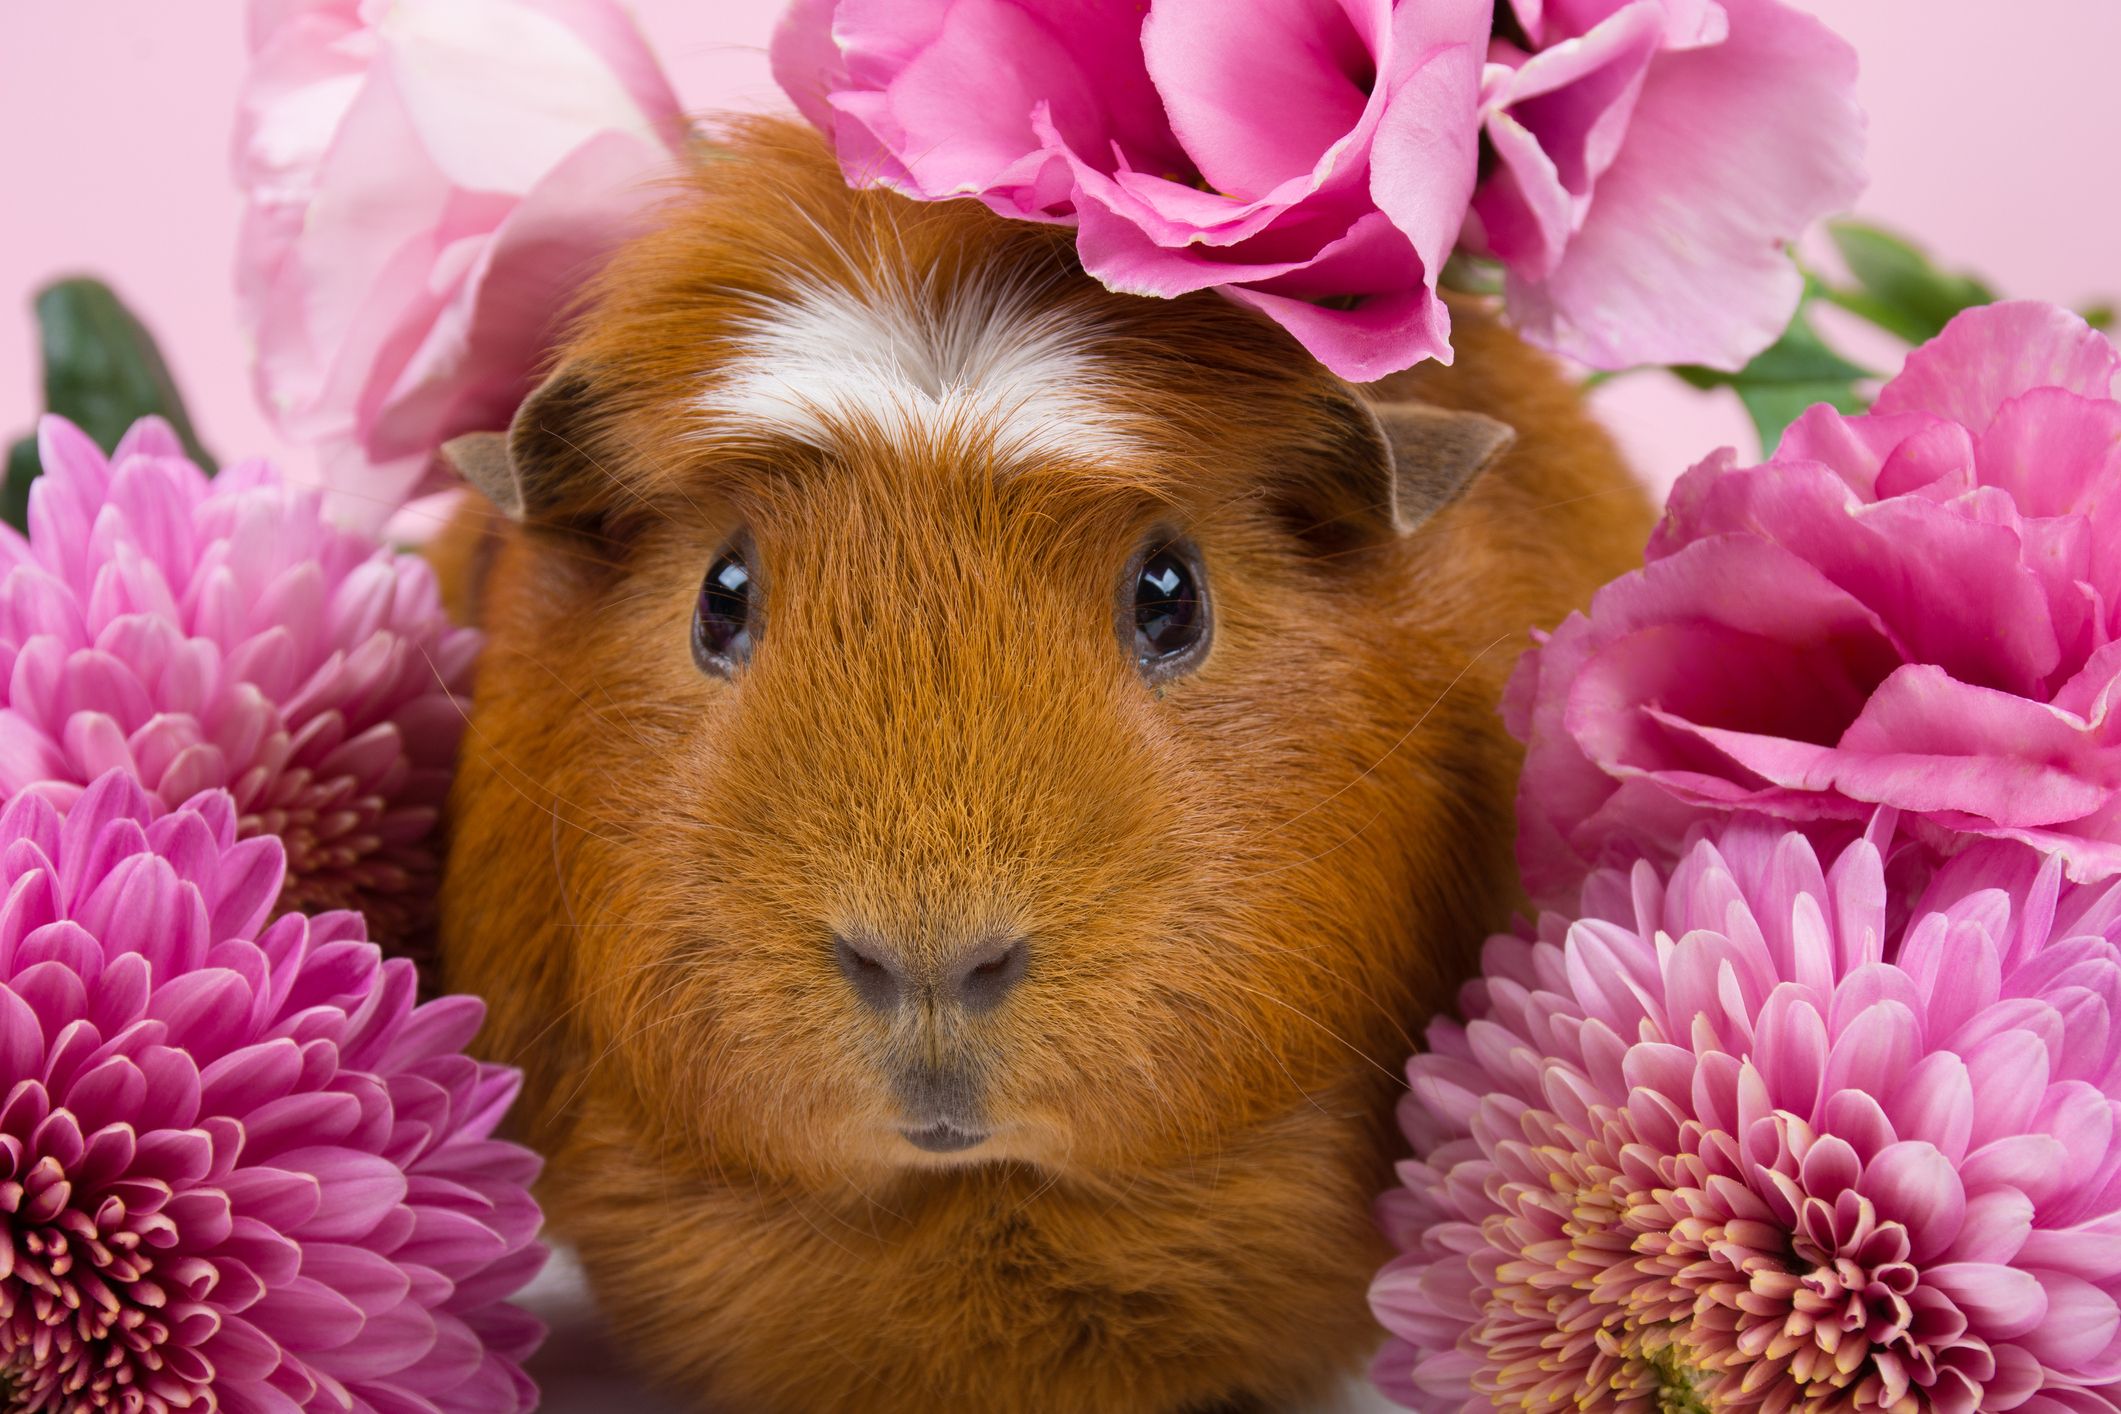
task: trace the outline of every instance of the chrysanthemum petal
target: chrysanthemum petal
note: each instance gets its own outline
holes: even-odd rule
[[[0,810],[0,1216],[0,1380],[34,1408],[73,1412],[88,1381],[114,1380],[152,1396],[145,1409],[278,1410],[460,1408],[467,1414],[509,1414],[535,1398],[518,1365],[537,1340],[537,1323],[494,1314],[542,1264],[537,1210],[523,1187],[536,1173],[536,1157],[493,1136],[515,1081],[453,1051],[480,1013],[460,1002],[416,1005],[409,962],[383,963],[353,914],[263,920],[281,873],[277,840],[237,840],[234,807],[223,793],[170,810],[117,771],[88,784],[63,816],[39,796],[21,796]],[[410,1036],[403,1065],[389,1057],[392,1040]],[[338,1042],[374,1034],[359,1058]]]

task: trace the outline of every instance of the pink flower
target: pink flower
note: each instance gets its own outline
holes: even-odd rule
[[[1337,374],[1364,381],[1449,352],[1449,318],[1434,290],[1474,189],[1480,77],[1491,15],[1490,0],[1364,0],[1325,6],[1286,0],[1096,0],[1088,4],[1046,0],[797,0],[776,37],[773,57],[780,84],[833,142],[851,182],[886,185],[920,199],[973,195],[1007,216],[1079,221],[1078,247],[1085,269],[1117,291],[1168,297],[1210,287],[1272,316]]]
[[[1491,47],[1482,98],[1487,163],[1466,244],[1503,261],[1511,317],[1535,341],[1594,366],[1617,369],[1639,363],[1695,363],[1736,370],[1780,335],[1802,295],[1802,278],[1784,250],[1814,219],[1849,206],[1862,187],[1863,117],[1855,101],[1856,55],[1818,21],[1777,0],[1505,0],[1503,35]]]
[[[1730,811],[1761,812],[1803,825],[1824,840],[1853,833],[1879,804],[1899,808],[1916,837],[1949,851],[1966,835],[2005,837],[2057,852],[2080,881],[2121,871],[2121,407],[2112,396],[2117,351],[2071,313],[2019,302],[1968,311],[1912,356],[1865,417],[1816,406],[1791,428],[1770,464],[1740,470],[1727,450],[1695,467],[1676,486],[1643,568],[1613,583],[1521,663],[1507,702],[1512,730],[1529,745],[1520,794],[1519,856],[1534,897],[1560,898],[1591,866],[1639,848],[1663,855],[1695,819]]]
[[[210,481],[182,455],[169,427],[152,418],[136,425],[108,462],[82,432],[53,417],[39,428],[44,473],[31,490],[27,538],[0,526],[0,799],[33,792],[63,806],[106,770],[122,769],[171,807],[212,786],[233,792],[242,835],[279,835],[289,858],[283,908],[360,907],[392,942],[416,938],[431,906],[437,815],[448,785],[479,635],[448,624],[428,565],[322,521],[318,493],[290,488],[263,462],[237,464]]]
[[[1094,0],[1089,5],[1048,0],[797,0],[776,38],[773,60],[782,86],[833,142],[850,179],[929,199],[973,195],[1007,216],[1078,221],[1082,264],[1114,290],[1167,297],[1209,287],[1270,314],[1336,373],[1364,381],[1449,352],[1449,324],[1434,287],[1471,202],[1470,247],[1505,264],[1511,313],[1534,340],[1599,366],[1696,361],[1734,369],[1778,337],[1801,296],[1801,278],[1783,248],[1815,217],[1847,205],[1860,188],[1861,115],[1854,102],[1855,54],[1815,20],[1775,0],[1515,0],[1492,44],[1489,0],[1357,0],[1338,6],[1283,0]]]
[[[432,452],[451,435],[506,426],[575,291],[607,252],[635,231],[685,129],[675,98],[634,26],[611,0],[459,0],[446,6],[385,0],[251,0],[252,67],[240,99],[234,168],[249,203],[236,265],[245,315],[257,344],[256,387],[266,411],[290,437],[321,444],[334,513],[375,528],[409,497],[443,484],[431,471]]]
[[[476,1000],[454,996],[416,1007],[411,963],[382,960],[353,913],[267,917],[280,888],[281,846],[271,839],[238,840],[233,802],[215,790],[167,814],[123,772],[110,772],[61,813],[39,794],[18,795],[0,815],[0,1353],[0,1386],[12,1382],[17,1408],[72,1414],[95,1410],[390,1411],[394,1414],[510,1414],[535,1404],[520,1363],[542,1336],[536,1320],[503,1302],[539,1270],[538,1212],[526,1190],[538,1163],[526,1149],[490,1137],[517,1089],[516,1074],[460,1055],[483,1016]]]
[[[1401,1255],[1375,1280],[1372,1307],[1394,1336],[1374,1369],[1387,1394],[1426,1412],[1574,1407],[1630,1414],[1709,1409],[2065,1414],[2121,1410],[2121,886],[2067,885],[2058,859],[2003,841],[1982,842],[1941,867],[1916,901],[1904,931],[1887,925],[1886,813],[1825,869],[1804,836],[1749,819],[1691,843],[1667,880],[1646,862],[1590,876],[1576,918],[1544,915],[1536,939],[1491,938],[1484,977],[1462,995],[1466,1023],[1433,1022],[1400,1116],[1415,1151],[1379,1212]]]

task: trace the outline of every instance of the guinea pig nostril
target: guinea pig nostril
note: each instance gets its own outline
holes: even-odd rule
[[[956,979],[955,996],[960,1005],[971,1011],[983,1011],[995,1007],[1026,975],[1029,966],[1028,943],[1020,938],[1001,939],[974,955],[962,965]]]
[[[888,1010],[898,1005],[905,993],[902,975],[881,949],[869,944],[858,944],[836,935],[833,940],[834,957],[839,970],[865,1004],[878,1010]]]

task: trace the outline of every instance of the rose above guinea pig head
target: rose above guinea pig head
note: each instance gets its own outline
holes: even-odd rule
[[[1015,1160],[1060,1172],[1108,1172],[1215,1151],[1224,1135],[1390,1082],[1407,1023],[1456,971],[1482,920],[1507,911],[1509,753],[1493,705],[1520,624],[1555,614],[1634,528],[1632,500],[1591,501],[1562,552],[1510,548],[1609,477],[1604,450],[1508,337],[1470,320],[1478,358],[1526,360],[1525,378],[1482,413],[1439,405],[1480,395],[1442,374],[1373,409],[1252,314],[1212,299],[1151,304],[1098,290],[1048,229],[1004,222],[970,203],[922,209],[888,193],[851,193],[810,137],[764,124],[701,169],[660,230],[619,256],[558,369],[501,442],[457,446],[455,460],[512,521],[482,532],[479,613],[492,639],[456,799],[446,949],[453,977],[495,999],[495,1049],[540,1069],[549,1140],[585,1121],[670,1165],[770,1173],[826,1185],[866,1171]],[[1577,439],[1577,470],[1481,477],[1549,436]]]

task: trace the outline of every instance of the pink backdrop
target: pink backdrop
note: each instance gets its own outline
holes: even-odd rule
[[[47,0],[0,9],[0,182],[9,215],[0,225],[0,435],[26,430],[37,404],[29,292],[51,276],[87,270],[112,281],[161,337],[205,440],[224,455],[265,451],[305,465],[266,425],[249,396],[244,342],[234,320],[229,265],[238,210],[224,162],[231,97],[243,60],[238,0]],[[2003,292],[2076,302],[2121,291],[2121,185],[2113,180],[2121,114],[2121,6],[2110,0],[2017,0],[2006,8],[1960,0],[1811,0],[1862,52],[1873,131],[1868,215],[1915,232],[1949,259],[1986,273]],[[700,108],[776,106],[762,51],[778,0],[637,0],[636,12],[689,102]],[[1660,484],[1716,444],[1751,441],[1734,403],[1693,393],[1658,375],[1635,375],[1604,389],[1599,401],[1649,479]]]
[[[266,427],[249,394],[244,343],[234,321],[229,267],[239,207],[224,168],[230,102],[243,62],[239,0],[18,0],[0,5],[0,185],[8,201],[0,229],[0,436],[27,428],[37,404],[28,294],[51,276],[87,270],[112,280],[161,337],[206,441],[224,455],[266,451],[301,469],[309,460]],[[1856,42],[1865,59],[1865,94],[1873,115],[1871,215],[1918,233],[1954,260],[1986,272],[2004,292],[2074,301],[2121,291],[2121,185],[2114,182],[2115,136],[2121,133],[2121,4],[2102,0],[1815,0],[1814,7]],[[701,108],[776,106],[762,51],[779,0],[637,0],[638,14],[689,102]],[[1639,375],[1611,383],[1598,398],[1649,480],[1661,484],[1717,444],[1751,442],[1748,425],[1731,401],[1694,394],[1666,377]],[[571,1268],[560,1262],[541,1281],[532,1301],[559,1329],[538,1366],[551,1414],[600,1414],[616,1407],[666,1414],[665,1406],[625,1385],[600,1342]],[[1343,1409],[1383,1407],[1356,1395]]]

